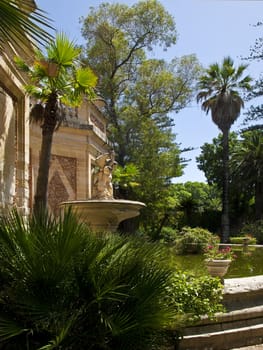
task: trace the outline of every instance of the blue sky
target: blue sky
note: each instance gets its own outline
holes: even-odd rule
[[[187,54],[195,53],[201,64],[205,67],[214,62],[221,62],[224,56],[231,56],[237,65],[241,63],[241,57],[248,57],[250,48],[261,34],[263,27],[253,27],[258,22],[263,20],[263,1],[257,0],[159,0],[174,18],[177,26],[178,38],[177,44],[166,52],[156,51],[156,58],[162,57],[168,60]],[[206,116],[194,100],[190,106],[174,116],[175,124],[175,132],[177,136],[177,142],[181,144],[182,148],[191,146],[196,149],[184,156],[193,160],[186,167],[184,176],[178,178],[176,182],[193,181],[206,181],[203,173],[197,169],[195,158],[200,152],[200,147],[206,142],[211,142],[213,137],[217,136],[219,131],[212,121],[210,115]],[[36,0],[38,6],[47,12],[50,18],[54,19],[54,25],[58,31],[64,31],[70,38],[75,40],[79,43],[83,43],[80,32],[79,18],[87,15],[90,6],[96,7],[104,1],[98,0]],[[263,70],[263,63],[251,64],[247,71],[255,80]],[[109,4],[117,2],[131,5],[137,1],[127,0],[112,1],[108,0]],[[242,115],[235,124],[232,129],[238,128],[242,120]]]

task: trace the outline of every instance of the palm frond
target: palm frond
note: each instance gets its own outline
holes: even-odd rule
[[[212,64],[207,69],[205,74],[200,77],[198,84],[199,91],[197,95],[197,102],[202,102],[202,109],[208,114],[211,110],[212,119],[221,131],[229,129],[240,113],[241,109],[244,105],[244,102],[238,92],[251,89],[250,83],[251,81],[251,77],[247,76],[242,79],[242,75],[247,67],[246,65],[241,65],[236,68],[234,67],[234,63],[231,57],[225,57],[220,67],[218,63]]]
[[[97,235],[89,231],[86,225],[79,223],[71,211],[66,211],[63,216],[55,219],[46,213],[24,220],[15,212],[0,221],[0,276],[1,280],[0,311],[4,308],[11,321],[9,334],[3,322],[3,338],[33,329],[28,340],[33,343],[32,347],[44,350],[53,349],[63,346],[85,348],[92,344],[94,348],[106,346],[119,349],[131,349],[143,344],[145,349],[151,344],[153,333],[165,329],[174,317],[174,313],[165,301],[171,271],[162,264],[163,254],[162,247],[140,240],[108,234]]]
[[[11,320],[2,316],[0,316],[0,341],[2,341],[2,342],[17,336],[21,334],[29,331],[29,329],[26,329],[20,326],[13,320]]]
[[[20,47],[28,47],[28,41],[31,41],[32,45],[36,46],[36,43],[44,45],[42,44],[49,42],[52,36],[42,28],[46,28],[49,30],[54,28],[49,23],[50,21],[42,10],[35,8],[31,0],[19,0],[19,4],[16,0],[1,0],[0,5],[0,49],[3,49],[2,45],[6,42],[11,42]]]
[[[51,41],[49,45],[46,48],[47,53],[47,57],[49,61],[56,62],[58,65],[66,67],[71,66],[76,60],[80,54],[81,50],[80,48],[76,47],[76,45],[74,41],[70,41],[67,36],[63,33],[58,33],[55,39],[55,41]]]

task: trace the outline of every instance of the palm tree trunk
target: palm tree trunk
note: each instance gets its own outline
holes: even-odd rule
[[[54,131],[56,126],[56,114],[57,96],[54,92],[49,98],[46,105],[44,115],[44,122],[42,126],[42,140],[40,154],[38,174],[37,179],[36,190],[34,199],[33,214],[37,215],[41,212],[47,209],[47,201],[48,185],[49,173],[51,154],[52,143]]]
[[[261,180],[260,178],[260,180],[256,182],[255,187],[255,219],[258,220],[262,219],[263,211],[263,184]]]
[[[224,243],[228,242],[230,233],[229,212],[229,129],[225,129],[224,131],[223,129],[223,141],[222,139],[223,145],[223,183],[222,204],[222,213],[221,222],[222,238],[222,242]]]

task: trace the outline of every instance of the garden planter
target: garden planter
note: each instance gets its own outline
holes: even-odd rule
[[[206,264],[208,271],[212,277],[219,277],[222,279],[227,272],[230,265],[231,261],[230,259],[226,260],[217,260],[213,259],[209,260],[210,259],[206,260]]]
[[[47,75],[52,78],[57,76],[59,71],[59,67],[57,63],[53,62],[45,61],[46,60],[42,60],[38,63],[40,63],[42,67],[46,70]]]
[[[51,77],[57,77],[59,69],[59,68],[58,64],[53,62],[49,62],[48,67],[48,75]]]

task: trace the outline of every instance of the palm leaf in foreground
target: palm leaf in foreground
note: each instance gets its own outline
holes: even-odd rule
[[[83,349],[153,349],[156,335],[164,331],[176,316],[165,301],[166,292],[172,273],[161,265],[162,249],[154,244],[147,243],[137,239],[125,238],[110,234],[97,236],[84,225],[79,223],[70,211],[56,221],[47,215],[24,221],[17,213],[11,213],[9,217],[0,219],[0,319],[0,336],[1,344],[11,344],[30,349],[54,349],[59,347],[68,350],[74,348]]]
[[[32,0],[21,0],[17,1],[13,0],[0,0],[0,50],[2,50],[4,44],[11,43],[27,51],[29,40],[32,45],[48,43],[52,37],[46,30],[54,30],[50,24],[50,21],[42,10],[35,8]]]

